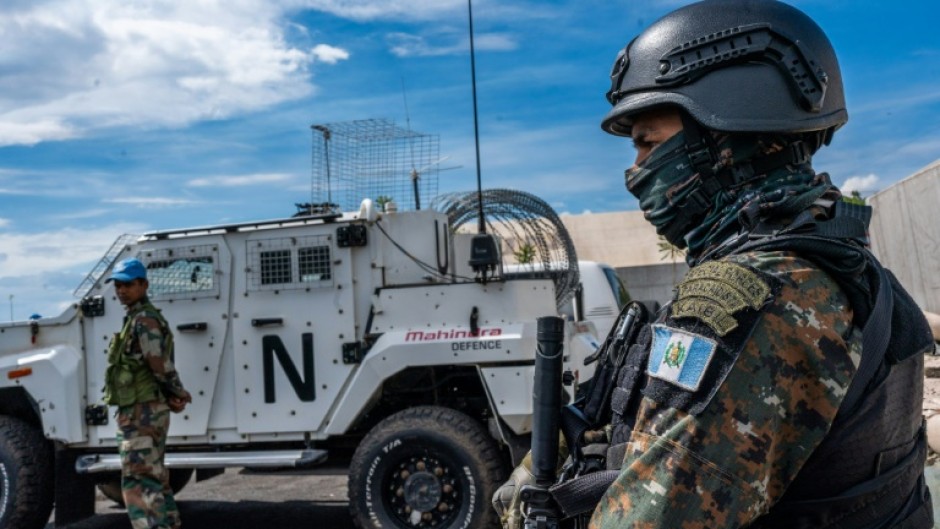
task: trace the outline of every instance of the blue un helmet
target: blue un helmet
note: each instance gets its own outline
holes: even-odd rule
[[[130,258],[120,261],[112,270],[111,275],[105,282],[113,281],[130,282],[136,279],[147,279],[147,275],[146,268],[142,262],[136,258]]]

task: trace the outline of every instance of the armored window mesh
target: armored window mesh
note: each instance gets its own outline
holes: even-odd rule
[[[260,252],[260,261],[261,283],[263,285],[282,284],[291,282],[291,254],[290,250],[274,250]]]
[[[146,267],[149,284],[148,294],[151,299],[163,300],[218,296],[218,283],[215,279],[217,256],[217,248],[213,245],[194,246],[168,248],[143,252],[139,257]]]
[[[247,241],[248,264],[248,289],[253,291],[266,290],[281,290],[332,286],[331,235],[315,235],[300,237],[285,237]]]
[[[299,277],[302,282],[312,282],[323,281],[331,279],[330,258],[329,246],[318,246],[314,247],[298,248],[298,255]]]

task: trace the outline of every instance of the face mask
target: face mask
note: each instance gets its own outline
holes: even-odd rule
[[[683,216],[677,215],[678,207],[695,187],[698,180],[687,154],[684,133],[681,131],[655,148],[643,162],[625,172],[626,189],[638,198],[640,207],[644,212],[646,219],[655,226],[658,234],[663,236],[671,243],[681,248],[686,246],[684,236],[691,228],[692,221]]]

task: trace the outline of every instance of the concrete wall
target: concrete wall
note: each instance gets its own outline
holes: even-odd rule
[[[650,265],[662,262],[658,248],[659,239],[653,227],[645,220],[641,211],[623,211],[606,213],[593,213],[578,215],[564,215],[560,217],[574,242],[579,259],[606,263],[615,268]]]
[[[641,211],[622,211],[618,212],[576,215],[563,215],[561,218],[573,240],[579,259],[606,263],[614,268],[626,286],[632,299],[643,301],[656,301],[663,304],[672,298],[673,288],[689,269],[683,258],[671,259],[660,250],[661,241],[652,226],[645,220]]]
[[[940,314],[940,159],[924,169],[871,197],[869,201],[874,210],[870,233],[872,241],[872,250],[887,268],[891,269],[922,309]]]
[[[662,305],[672,299],[675,285],[682,279],[689,269],[683,261],[673,264],[662,264],[617,268],[617,273],[626,286],[632,299],[639,301],[657,301]]]

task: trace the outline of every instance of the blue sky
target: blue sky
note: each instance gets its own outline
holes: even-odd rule
[[[9,319],[11,294],[14,320],[38,313],[51,317],[74,300],[70,294],[118,235],[159,229],[288,216],[311,195],[311,124],[383,117],[406,126],[403,84],[413,130],[440,136],[440,154],[447,157],[439,176],[440,191],[472,189],[475,179],[466,2],[462,0],[138,0],[6,0],[0,4],[0,321]],[[474,7],[483,186],[518,188],[537,194],[565,214],[636,209],[636,201],[623,190],[622,172],[634,159],[629,142],[602,134],[598,123],[607,110],[608,71],[617,51],[648,23],[685,2],[673,0],[476,0]],[[791,2],[814,18],[829,34],[842,64],[850,121],[815,159],[816,169],[829,172],[836,183],[869,196],[940,158],[940,39],[935,35],[940,6],[936,1],[801,0]]]

